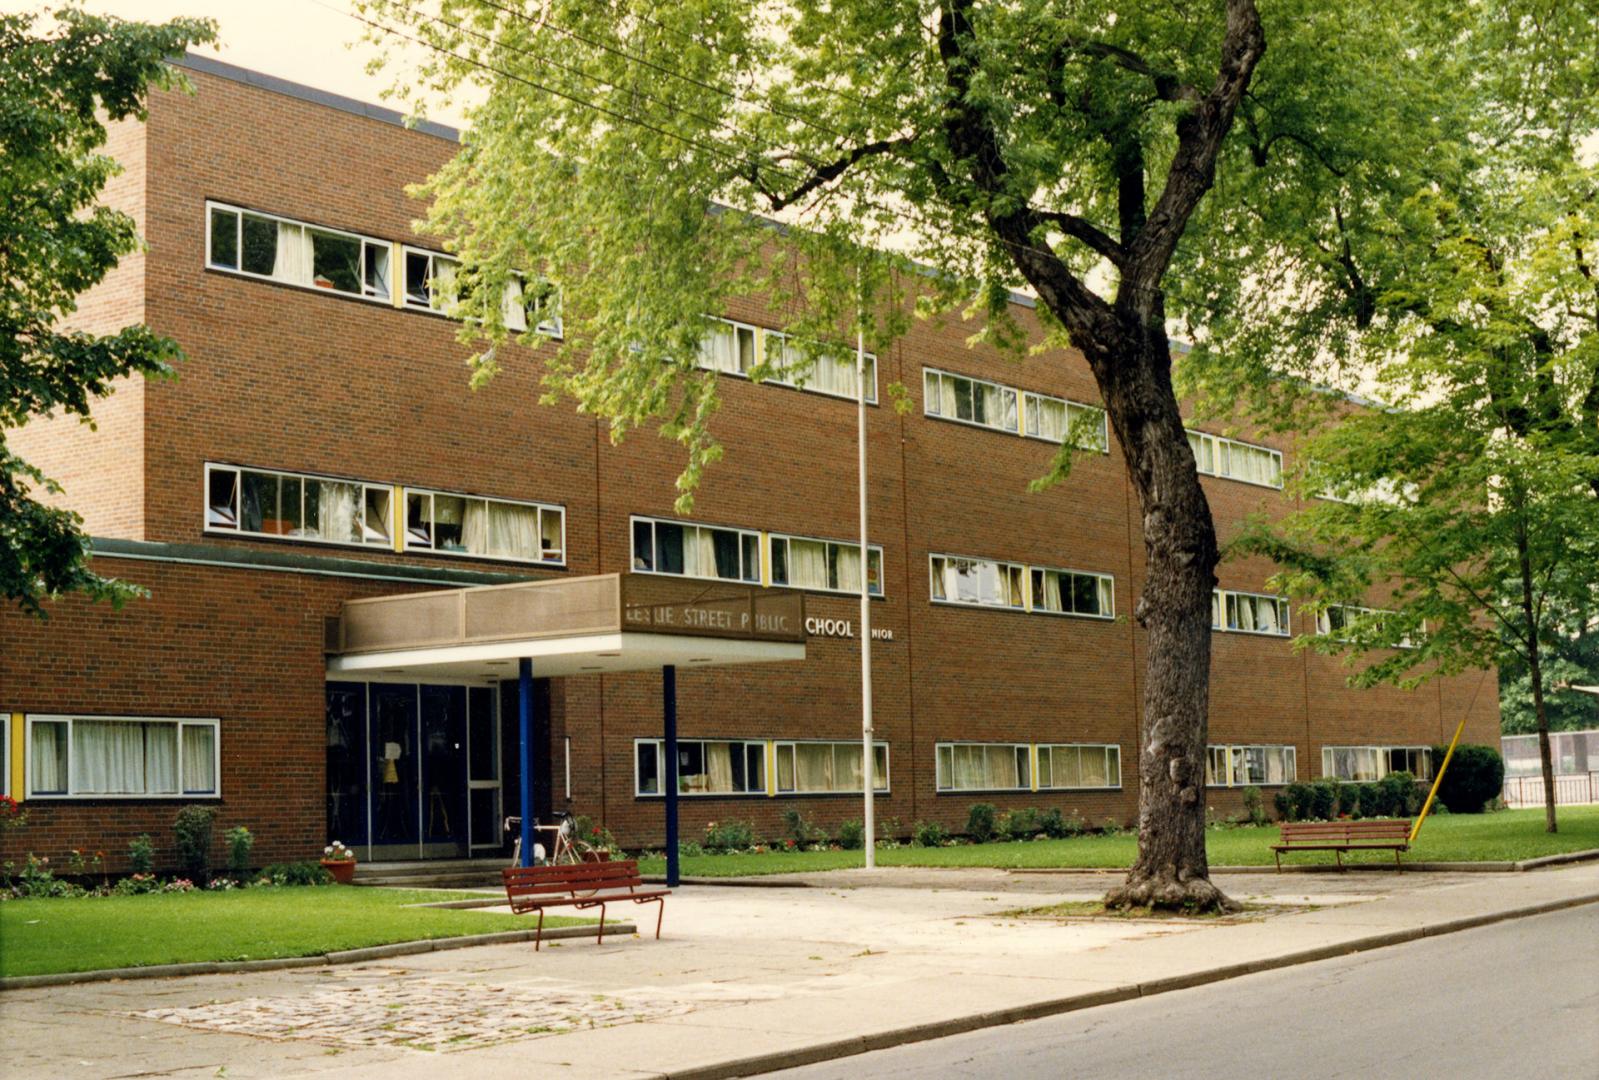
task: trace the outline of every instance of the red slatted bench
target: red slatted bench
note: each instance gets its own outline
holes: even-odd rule
[[[603,943],[606,904],[628,901],[638,904],[653,902],[659,905],[656,934],[659,940],[665,898],[671,894],[669,889],[654,887],[646,888],[639,874],[636,859],[562,865],[506,868],[501,873],[512,913],[521,914],[538,911],[539,919],[535,942],[536,951],[540,948],[545,908],[569,906],[581,909],[600,908],[600,922],[597,943]]]
[[[1341,856],[1346,851],[1392,849],[1397,870],[1402,870],[1399,853],[1408,850],[1411,821],[1400,819],[1365,819],[1329,822],[1281,823],[1280,828],[1280,842],[1272,846],[1279,873],[1281,869],[1281,854],[1286,851],[1305,850],[1333,850],[1340,870],[1344,869]]]

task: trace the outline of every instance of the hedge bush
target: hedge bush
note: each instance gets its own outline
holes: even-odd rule
[[[999,834],[1011,840],[1027,840],[1037,835],[1040,830],[1037,819],[1038,815],[1036,810],[1023,808],[1001,814],[996,823],[996,829]]]
[[[940,847],[948,840],[949,836],[948,830],[942,825],[936,822],[921,821],[913,824],[912,831],[913,842],[918,846],[926,848]]]
[[[1503,792],[1504,762],[1498,750],[1490,746],[1474,745],[1458,745],[1439,786],[1438,798],[1453,813],[1482,813],[1488,803]],[[1437,766],[1442,767],[1447,746],[1433,747],[1433,760]]]
[[[857,820],[847,820],[840,824],[838,838],[840,847],[846,850],[862,850],[864,846],[864,826],[862,822]]]
[[[189,880],[202,885],[209,879],[210,873],[213,825],[217,810],[211,806],[190,805],[180,808],[174,820],[173,827],[176,851],[182,871]]]
[[[967,836],[975,843],[985,843],[993,839],[996,833],[996,822],[997,812],[994,805],[986,803],[975,803],[970,807],[966,829]]]

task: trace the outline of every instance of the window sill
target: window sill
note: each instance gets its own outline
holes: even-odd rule
[[[982,430],[990,431],[995,433],[1018,437],[1024,437],[1019,429],[989,425],[975,421],[926,412],[924,407],[924,417],[931,420],[947,422]]]

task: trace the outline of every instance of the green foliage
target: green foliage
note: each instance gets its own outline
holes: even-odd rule
[[[1404,817],[1413,815],[1419,808],[1423,794],[1419,789],[1414,775],[1404,770],[1397,770],[1386,775],[1376,786],[1383,790],[1384,813],[1389,816]]]
[[[609,851],[619,851],[620,848],[612,832],[605,826],[586,815],[576,815],[573,819],[573,832],[576,839],[588,844],[597,849]]]
[[[180,808],[174,820],[173,827],[176,854],[180,867],[187,877],[200,885],[208,880],[210,872],[213,825],[217,810],[211,806],[191,805]]]
[[[906,834],[901,819],[894,816],[886,816],[878,819],[877,824],[878,835],[881,840],[888,841],[897,841]]]
[[[783,835],[798,845],[802,846],[813,843],[822,838],[823,832],[803,815],[802,811],[797,806],[784,807],[781,816],[783,827]]]
[[[1591,683],[1599,669],[1599,604],[1587,605],[1577,602],[1557,626],[1553,624],[1541,665],[1546,685],[1544,699],[1550,731],[1571,731],[1599,729],[1599,696],[1569,689],[1571,685]],[[1528,666],[1517,641],[1509,640],[1511,633],[1507,626],[1500,631],[1504,648],[1499,661],[1499,692],[1503,734],[1529,734],[1538,731]]]
[[[1038,828],[1051,839],[1059,839],[1082,834],[1087,829],[1084,820],[1075,812],[1069,816],[1064,815],[1059,808],[1047,808],[1038,814]]]
[[[30,853],[26,857],[24,867],[13,875],[15,864],[9,861],[4,866],[4,873],[0,877],[0,892],[18,899],[70,898],[84,895],[84,889],[69,881],[57,878],[48,857],[37,857]]]
[[[118,605],[144,593],[135,585],[98,575],[86,566],[89,544],[77,513],[38,501],[62,493],[59,486],[8,449],[3,432],[23,426],[33,417],[54,413],[89,419],[91,399],[106,394],[116,378],[129,374],[166,375],[181,352],[175,342],[136,324],[104,337],[60,328],[76,309],[76,297],[105,277],[139,242],[133,218],[95,202],[119,166],[103,152],[107,122],[143,116],[149,87],[173,88],[185,85],[165,59],[215,35],[210,20],[178,19],[158,27],[67,8],[54,12],[55,29],[34,37],[35,14],[0,14],[0,142],[6,164],[0,174],[0,364],[0,596],[41,617],[44,600],[73,591]]]
[[[973,843],[984,843],[994,838],[997,830],[997,810],[991,803],[974,803],[970,808],[965,833]]]
[[[333,883],[332,873],[315,861],[297,861],[293,862],[270,864],[261,869],[257,880],[265,880],[276,886],[308,886],[329,885]]]
[[[942,847],[949,838],[948,831],[940,823],[928,821],[915,822],[912,828],[913,841],[916,846],[926,848]]]
[[[1005,812],[998,817],[995,824],[995,832],[1002,837],[1014,840],[1030,839],[1041,831],[1038,823],[1036,810],[1024,808]]]
[[[1499,750],[1488,746],[1462,744],[1457,746],[1439,785],[1437,798],[1454,814],[1474,814],[1483,812],[1489,803],[1500,796],[1503,790],[1504,762]],[[1433,750],[1433,760],[1441,765],[1448,747],[1436,746]]]
[[[1336,815],[1338,797],[1337,784],[1320,780],[1311,784],[1311,797],[1308,812],[1309,816],[1319,820],[1332,820]]]
[[[254,837],[246,826],[240,825],[229,829],[225,835],[228,851],[230,872],[236,875],[242,875],[250,868]]]
[[[136,874],[152,874],[154,865],[154,844],[149,834],[141,834],[129,842],[128,861],[130,872]]]
[[[1242,792],[1242,799],[1246,818],[1252,824],[1258,826],[1263,824],[1267,821],[1263,793],[1259,787],[1251,785],[1244,788]]]
[[[846,820],[839,827],[838,839],[841,848],[845,850],[860,850],[864,848],[864,825],[858,820]]]
[[[702,843],[703,848],[710,852],[743,851],[755,846],[755,832],[753,826],[749,821],[731,820],[707,823]]]

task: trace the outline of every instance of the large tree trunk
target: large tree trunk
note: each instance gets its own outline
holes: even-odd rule
[[[1090,355],[1125,456],[1141,514],[1146,556],[1146,581],[1134,615],[1148,632],[1139,771],[1139,855],[1125,882],[1105,897],[1108,905],[1226,911],[1238,907],[1209,881],[1205,834],[1205,763],[1211,642],[1211,602],[1218,552],[1213,522],[1171,385],[1169,346],[1157,297],[1152,310],[1121,321],[1126,334],[1120,356]]]

